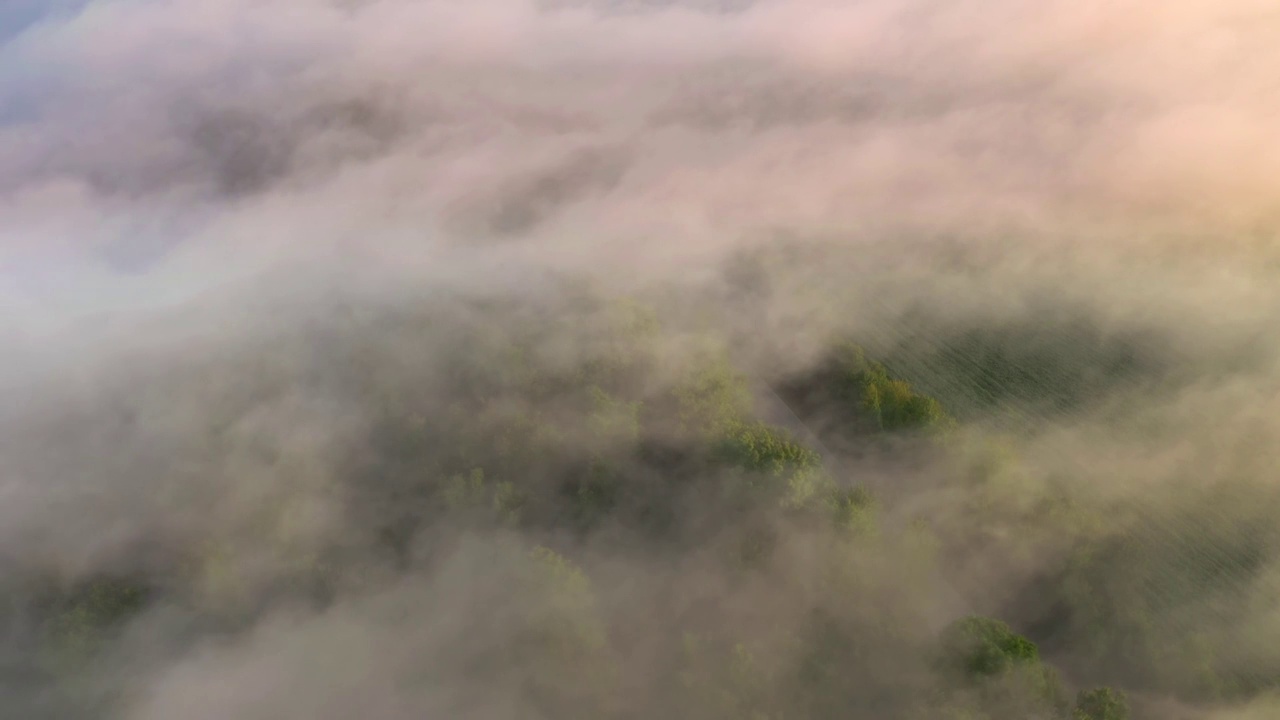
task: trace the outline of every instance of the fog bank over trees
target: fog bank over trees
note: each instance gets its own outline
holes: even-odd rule
[[[1263,0],[1072,2],[963,1],[541,2],[518,0],[89,0],[0,10],[0,465],[0,716],[36,719],[582,718],[1261,720],[1280,712],[1277,442],[1280,380],[1276,114],[1280,16]]]

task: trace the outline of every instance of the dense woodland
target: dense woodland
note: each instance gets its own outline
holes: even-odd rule
[[[655,310],[632,300],[572,293],[544,305],[489,299],[367,313],[349,309],[225,354],[163,369],[123,371],[110,387],[31,422],[29,438],[79,432],[76,441],[37,458],[133,490],[152,517],[181,518],[165,526],[147,523],[88,571],[22,555],[7,557],[0,620],[6,690],[25,718],[127,715],[151,701],[138,682],[199,649],[237,647],[273,617],[358,618],[388,632],[367,648],[335,642],[319,649],[314,681],[339,698],[343,672],[378,673],[404,704],[377,717],[407,717],[426,708],[469,717],[763,719],[896,718],[1115,720],[1166,717],[1143,699],[1174,697],[1187,706],[1254,698],[1279,676],[1230,654],[1230,634],[1183,635],[1177,618],[1248,598],[1232,592],[1266,565],[1267,532],[1257,499],[1239,493],[1195,500],[1199,507],[1257,507],[1258,532],[1231,547],[1153,525],[1137,535],[1106,502],[1024,466],[998,424],[976,422],[998,413],[1065,413],[1144,372],[1135,351],[1085,330],[1072,335],[1079,359],[1040,350],[1026,327],[901,343],[875,358],[857,336],[833,339],[812,363],[763,380],[735,361],[733,337],[675,332]],[[314,445],[288,420],[326,415],[346,423]],[[221,716],[237,706],[216,704],[191,717]],[[1208,582],[1223,592],[1207,600],[1199,589]]]

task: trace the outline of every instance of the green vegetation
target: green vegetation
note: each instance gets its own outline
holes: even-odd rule
[[[111,578],[94,581],[69,593],[45,623],[47,659],[56,672],[73,673],[81,668],[107,647],[112,635],[131,617],[142,609],[147,599],[146,591],[134,583],[124,579]]]
[[[883,362],[914,379],[956,414],[966,418],[1002,408],[1034,413],[1074,411],[1107,396],[1109,392],[1161,374],[1167,363],[1155,338],[1104,331],[1082,311],[1075,312],[1045,303],[1040,312],[1028,313],[1029,320],[994,319],[959,331],[927,316],[912,315],[903,324],[913,330],[882,344]]]
[[[1076,707],[1073,714],[1073,720],[1129,720],[1129,708],[1127,699],[1124,694],[1111,688],[1104,687],[1080,692],[1076,702]]]
[[[1012,631],[1005,623],[988,618],[971,617],[960,621],[949,630],[947,643],[952,662],[969,678],[983,679],[1000,675],[1020,665],[1039,663],[1038,649],[1035,644]]]
[[[1172,605],[1200,611],[1188,587],[1246,588],[1263,566],[1269,541],[1265,512],[1254,513],[1256,532],[1196,543],[1154,530],[1134,543],[1107,532],[1102,510],[1025,471],[1000,439],[970,431],[920,386],[852,343],[837,345],[819,364],[775,383],[799,423],[813,422],[823,443],[845,450],[870,448],[875,462],[833,468],[826,449],[753,413],[754,393],[726,349],[713,343],[668,341],[656,314],[630,302],[603,302],[575,295],[565,308],[486,307],[463,313],[404,318],[378,330],[405,339],[390,348],[373,340],[344,356],[340,387],[365,408],[369,426],[321,483],[283,485],[279,495],[254,496],[255,522],[168,549],[182,560],[139,581],[108,580],[62,585],[33,599],[47,684],[64,689],[102,669],[131,622],[174,607],[198,618],[191,635],[246,632],[266,607],[330,607],[335,598],[361,595],[367,567],[392,568],[392,577],[428,577],[469,538],[495,538],[521,546],[520,569],[488,596],[478,592],[450,610],[481,627],[492,607],[515,603],[514,617],[493,621],[503,634],[458,671],[469,681],[511,689],[537,716],[602,720],[660,716],[766,720],[901,718],[1127,720],[1127,695],[1102,683],[1201,697],[1260,691],[1269,678],[1242,676],[1221,642],[1179,637]],[[1020,613],[1018,627],[986,615],[965,617],[938,630],[937,619],[955,610],[942,595],[947,579],[961,579],[973,547],[1009,562],[1045,548],[1064,560],[1038,584],[1045,613]],[[1032,384],[1084,383],[1059,366],[1037,366],[997,354],[952,375],[955,384],[1010,384],[1009,392],[1028,398]],[[943,502],[920,508],[888,507],[871,480],[926,462]],[[305,509],[320,496],[341,507],[342,534],[305,536]],[[416,373],[400,358],[426,327],[440,342],[429,372]],[[211,454],[227,451],[236,418],[215,418]],[[1099,530],[1064,549],[1058,539],[1086,526]],[[1115,581],[1127,569],[1146,566],[1151,574]],[[989,593],[992,615],[1012,593]],[[1170,655],[1197,659],[1157,671]],[[632,597],[635,586],[662,590]]]

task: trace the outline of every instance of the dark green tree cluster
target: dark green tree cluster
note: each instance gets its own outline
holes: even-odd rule
[[[903,378],[894,376],[884,364],[868,359],[863,348],[853,343],[841,343],[815,371],[791,378],[780,386],[781,394],[803,415],[831,415],[843,421],[843,434],[867,441],[879,435],[916,435],[947,430],[955,424],[937,399],[919,391]]]
[[[1072,708],[1056,670],[1042,661],[1036,644],[1011,629],[1006,623],[990,618],[974,616],[957,621],[943,634],[941,663],[958,675],[986,701],[999,697],[999,707],[1018,707],[1030,715],[1078,720],[1129,720],[1129,710],[1125,694],[1109,687],[1080,691]]]
[[[1111,688],[1104,687],[1080,692],[1076,701],[1076,706],[1072,716],[1072,720],[1129,720],[1129,707],[1127,698],[1124,694]]]

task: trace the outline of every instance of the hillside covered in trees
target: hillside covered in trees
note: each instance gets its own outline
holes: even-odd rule
[[[1167,697],[1186,707],[1255,698],[1280,677],[1240,651],[1227,624],[1187,636],[1178,623],[1219,603],[1245,603],[1274,559],[1262,494],[1244,487],[1181,500],[1166,512],[1256,517],[1255,533],[1129,518],[1125,505],[1065,472],[1045,473],[1019,457],[1006,425],[962,420],[905,374],[869,355],[855,337],[835,338],[810,362],[766,378],[735,362],[733,333],[698,331],[636,300],[570,286],[540,300],[487,296],[376,310],[337,306],[323,319],[185,364],[113,371],[97,394],[35,417],[10,433],[16,473],[56,472],[85,478],[42,507],[96,540],[76,548],[41,545],[47,527],[11,528],[2,589],[6,700],[26,718],[106,717],[124,710],[151,719],[206,682],[259,682],[297,689],[286,712],[248,691],[210,692],[195,717],[294,717],[305,707],[390,708],[376,718],[422,712],[479,717],[608,718],[1032,718],[1086,720],[1168,717]],[[954,395],[1006,392],[1003,334],[975,354],[972,334],[951,349],[899,355]],[[1103,392],[1069,356],[1015,387],[1060,416]],[[1162,373],[1159,364],[1132,363],[1111,385],[1128,388]],[[1079,357],[1105,357],[1112,342],[1080,335]],[[996,406],[1024,418],[1027,405],[999,401]],[[160,692],[136,682],[160,676]]]

